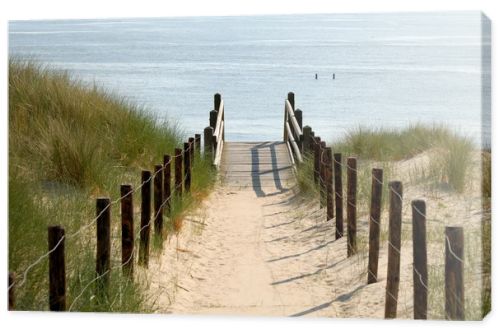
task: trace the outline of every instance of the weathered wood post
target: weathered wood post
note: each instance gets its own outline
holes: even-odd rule
[[[140,238],[139,259],[139,263],[143,265],[148,266],[149,258],[149,248],[150,230],[151,208],[151,172],[147,170],[143,170],[141,174],[142,187],[141,190],[141,221]]]
[[[134,266],[134,239],[133,206],[132,185],[121,185],[120,191],[121,203],[121,217],[122,239],[122,271],[124,275],[133,278]]]
[[[401,238],[402,208],[402,195],[403,191],[401,182],[397,181],[389,182],[390,196],[389,229],[388,252],[387,278],[385,304],[385,318],[395,318],[397,314],[397,306],[399,286],[400,276],[400,260]]]
[[[161,237],[163,228],[163,205],[162,207],[163,199],[163,192],[162,190],[163,186],[163,182],[162,165],[154,165],[154,222],[155,234]]]
[[[189,147],[189,143],[184,143],[184,187],[186,191],[186,192],[190,192],[191,180],[191,165]]]
[[[414,319],[427,319],[428,274],[427,269],[427,256],[426,233],[426,205],[424,200],[414,200],[412,203],[412,221],[413,243],[413,275],[414,297]]]
[[[182,166],[183,154],[182,149],[176,148],[175,151],[174,167],[175,181],[175,187],[174,192],[176,192],[179,197],[182,195],[182,182],[183,184]]]
[[[8,287],[9,285],[8,294],[8,309],[9,311],[13,311],[15,308],[15,275],[13,272],[9,272],[8,279]]]
[[[211,110],[209,116],[209,123],[211,128],[215,129],[218,115],[218,111],[216,110]]]
[[[336,240],[342,237],[344,233],[343,230],[343,200],[342,177],[342,165],[341,163],[342,159],[340,153],[334,153],[334,184],[335,200],[336,236]]]
[[[163,195],[165,204],[164,208],[164,212],[168,215],[170,215],[171,209],[171,178],[172,180],[171,173],[171,156],[169,155],[164,155],[163,164],[164,171],[163,176]]]
[[[214,93],[214,110],[219,111],[220,109],[221,99],[222,101],[221,95],[220,93],[216,93],[215,95]]]
[[[60,226],[56,225],[48,227],[48,247],[50,252],[49,257],[49,309],[52,311],[66,311],[66,284],[65,261],[65,230]]]
[[[314,140],[314,181],[319,184],[320,166],[320,146],[321,138],[319,137],[315,137]]]
[[[201,134],[195,134],[195,149],[199,157],[201,154]]]
[[[213,146],[212,139],[214,135],[214,128],[210,127],[206,127],[204,130],[204,153],[206,158],[210,157],[213,161],[214,157]]]
[[[96,199],[97,231],[97,242],[96,265],[96,273],[98,277],[97,281],[96,281],[99,294],[107,294],[109,287],[109,278],[111,247],[111,239],[110,226],[111,216],[110,199],[108,198],[101,197]]]
[[[315,136],[315,132],[313,131],[311,131],[311,139],[310,146],[311,144],[310,148],[309,148],[312,155],[314,158]]]
[[[368,273],[367,283],[369,284],[377,282],[378,272],[378,265],[380,241],[381,207],[383,184],[383,169],[373,168],[372,171],[371,199],[370,210],[369,233],[369,250]]]
[[[300,129],[302,132],[303,133],[303,127],[302,110],[298,109],[297,108],[294,112],[295,116],[296,119]],[[302,154],[303,154],[303,147],[304,135],[302,134],[303,135],[296,134],[300,137],[297,138],[298,141],[297,144]]]
[[[301,109],[295,109],[294,113],[298,124],[301,130],[303,129],[303,113]]]
[[[333,171],[332,150],[329,146],[325,149],[326,171],[326,195],[327,217],[327,221],[332,220],[334,216],[334,212],[333,189]]]
[[[446,319],[451,320],[465,320],[464,307],[464,282],[463,278],[464,264],[464,248],[463,243],[464,239],[462,227],[450,226],[445,227],[445,246],[446,250],[445,261],[445,307]]]
[[[188,138],[189,150],[188,148],[190,155],[190,167],[194,166],[195,144],[195,138],[193,137],[189,137],[191,138]]]
[[[311,150],[311,139],[312,141],[311,135],[312,129],[310,126],[307,126],[303,127],[303,135],[302,148],[302,152],[305,156],[306,155],[310,154]]]
[[[326,169],[325,152],[326,144],[323,140],[320,143],[320,152],[319,165],[320,195],[320,208],[324,207],[326,202]]]
[[[295,96],[293,92],[289,92],[287,95],[287,99],[289,102],[291,106],[293,111],[295,110]]]
[[[357,161],[355,157],[348,157],[347,160],[347,229],[348,241],[347,239],[348,256],[351,256],[357,253],[357,242],[356,244],[357,226],[356,204],[357,198]]]

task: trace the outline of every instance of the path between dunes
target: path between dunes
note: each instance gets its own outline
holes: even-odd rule
[[[364,256],[356,256],[346,259],[346,249],[345,238],[335,241],[333,223],[325,223],[324,210],[299,197],[295,184],[291,168],[286,172],[290,164],[283,152],[283,147],[275,143],[263,143],[258,145],[248,144],[254,148],[229,146],[224,152],[233,150],[231,157],[247,157],[228,163],[230,157],[226,156],[221,167],[222,181],[199,209],[187,218],[180,233],[166,240],[161,256],[153,259],[150,268],[150,294],[157,300],[158,313],[302,316],[307,315],[337,317],[356,316],[379,317],[383,316],[384,292],[381,281],[370,286],[360,283],[366,276],[366,261]],[[278,177],[261,176],[269,173]]]

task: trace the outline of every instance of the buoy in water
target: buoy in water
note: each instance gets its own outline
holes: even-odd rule
[[[316,72],[315,77],[316,81],[318,78],[318,74]]]
[[[332,78],[334,81],[335,77],[335,73],[332,74]]]

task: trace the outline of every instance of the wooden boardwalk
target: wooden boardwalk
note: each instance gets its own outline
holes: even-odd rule
[[[285,143],[281,141],[268,141],[264,142],[225,142],[222,154],[220,169],[221,178],[224,185],[235,189],[244,190],[254,190],[258,197],[285,191],[295,184],[295,177],[291,160]]]

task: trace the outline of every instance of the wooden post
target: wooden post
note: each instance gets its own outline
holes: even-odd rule
[[[307,126],[303,127],[303,135],[302,148],[302,152],[304,155],[308,155],[310,153],[311,141],[312,140],[311,136],[311,132],[312,130],[310,126]]]
[[[326,195],[327,217],[327,221],[332,220],[334,216],[334,212],[333,189],[333,182],[332,149],[329,147],[325,149],[326,175]]]
[[[195,148],[198,155],[199,157],[201,154],[201,134],[195,134]]]
[[[8,284],[9,288],[8,293],[8,309],[9,311],[13,311],[15,308],[15,275],[13,272],[9,272],[8,279]]]
[[[184,176],[185,180],[184,181],[184,185],[186,192],[190,192],[191,180],[191,165],[189,147],[189,143],[184,143]]]
[[[122,185],[120,189],[121,199],[121,217],[122,239],[122,270],[123,274],[133,278],[134,266],[134,241],[133,204],[132,185]]]
[[[220,109],[221,99],[222,101],[221,95],[220,93],[216,93],[215,95],[214,93],[214,110],[219,111]]]
[[[319,168],[320,178],[319,176],[320,184],[320,207],[324,207],[326,202],[326,171],[325,152],[326,144],[323,140],[320,143],[320,157]]]
[[[355,157],[348,157],[347,160],[347,233],[348,237],[347,244],[348,257],[354,255],[357,251],[356,237],[357,231],[356,201],[357,187],[357,161]]]
[[[163,184],[163,175],[161,170],[163,165],[155,165],[154,170],[155,175],[154,178],[154,220],[155,234],[161,236],[163,228],[163,209],[162,205],[163,199],[163,190],[162,192]]]
[[[213,136],[214,128],[210,127],[206,127],[204,130],[204,153],[206,158],[209,157],[213,160],[214,159],[213,146],[212,140]]]
[[[313,131],[311,131],[311,140],[310,145],[311,145],[309,149],[311,153],[313,156],[314,158],[314,150],[315,140],[314,142],[315,136],[315,132]]]
[[[321,138],[319,137],[315,137],[314,144],[314,180],[317,184],[319,182],[320,168],[320,146]]]
[[[336,234],[336,240],[342,237],[344,233],[343,230],[343,200],[342,177],[342,166],[341,162],[342,158],[340,153],[334,153],[334,179],[335,187],[334,185],[335,198],[335,202]]]
[[[216,127],[216,125],[218,114],[217,110],[214,110],[210,111],[209,121],[210,127],[212,127],[214,130]]]
[[[164,155],[163,164],[164,171],[163,176],[163,195],[165,203],[164,209],[167,215],[169,215],[171,211],[171,160],[171,156],[169,155]]]
[[[427,307],[428,281],[427,262],[426,227],[426,205],[424,200],[413,200],[412,205],[413,254],[413,275],[414,297],[414,319],[427,319]]]
[[[285,143],[288,141],[287,125],[288,121],[288,114],[286,106],[286,100],[285,103],[284,114],[283,131],[283,139]]]
[[[295,110],[295,97],[293,92],[289,92],[287,96],[287,98],[292,108],[292,110]]]
[[[188,137],[189,149],[190,157],[191,167],[194,166],[194,162],[195,144],[195,139],[194,137],[190,137],[189,139]]]
[[[372,171],[371,199],[370,210],[369,233],[369,250],[368,273],[368,278],[367,283],[369,284],[377,282],[378,272],[379,247],[380,243],[381,211],[381,205],[383,185],[383,169],[373,168]]]
[[[182,195],[182,181],[183,183],[182,166],[183,154],[182,149],[176,148],[175,151],[174,167],[175,181],[175,187],[174,192],[176,192],[179,197]]]
[[[465,320],[464,307],[464,282],[463,278],[464,264],[464,248],[463,243],[464,239],[462,227],[448,226],[445,229],[445,246],[446,250],[445,261],[445,307],[446,319],[451,320]]]
[[[142,183],[141,194],[141,221],[140,240],[139,259],[139,263],[143,265],[147,266],[149,261],[149,248],[150,230],[151,208],[151,172],[147,170],[143,170],[141,176]]]
[[[48,247],[50,252],[49,257],[49,309],[52,311],[66,311],[66,285],[65,262],[65,234],[64,229],[60,226],[56,225],[48,227]]]
[[[99,278],[97,281],[99,291],[107,294],[109,286],[110,255],[111,251],[110,234],[110,225],[111,217],[110,198],[100,198],[96,199],[97,231],[97,243],[96,266],[96,273]]]
[[[401,238],[402,208],[402,183],[398,181],[389,182],[390,196],[389,229],[388,252],[387,278],[385,304],[385,318],[395,318],[397,314],[397,306],[399,286],[400,276],[400,260]]]
[[[303,113],[301,109],[297,109],[294,111],[295,117],[299,126],[302,131],[303,127]]]

